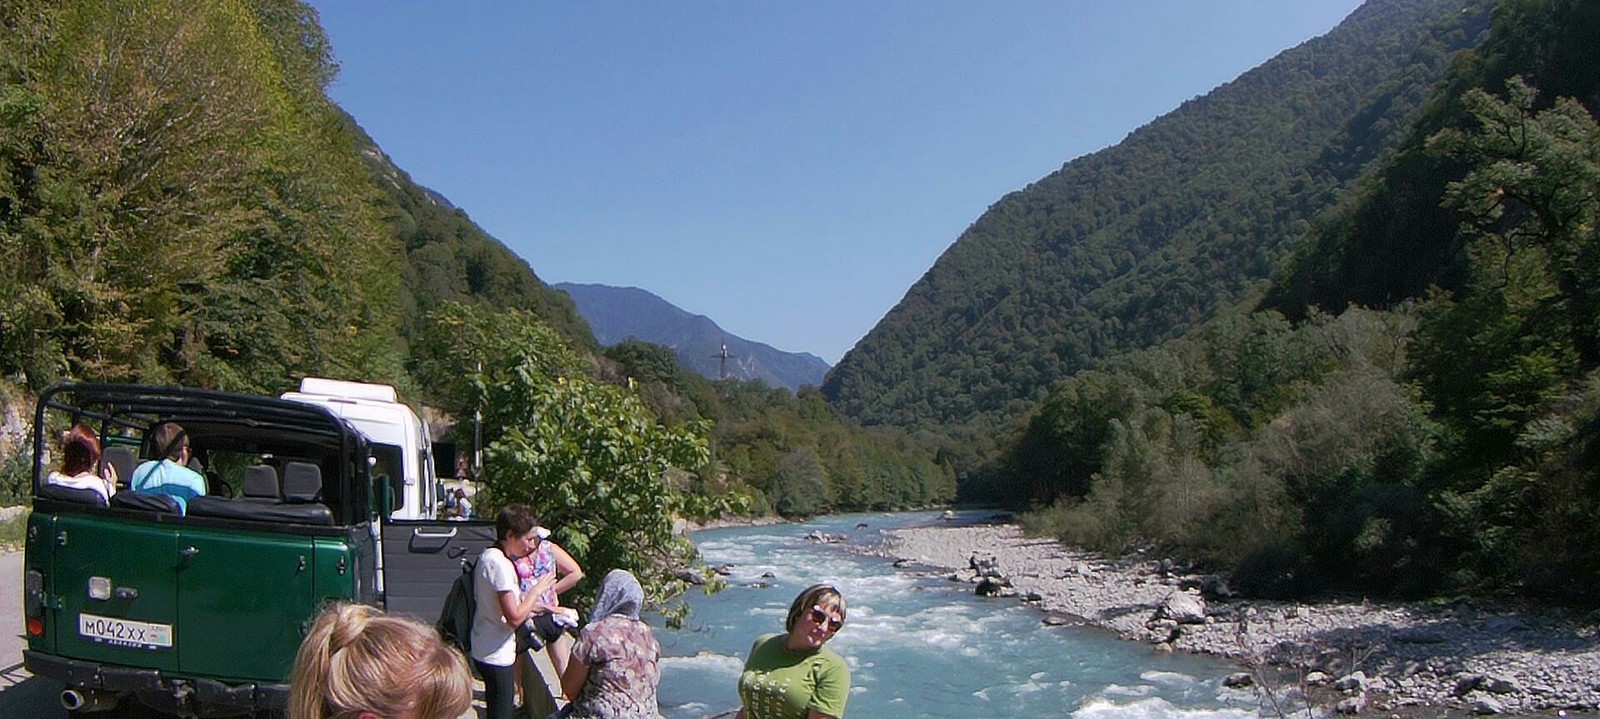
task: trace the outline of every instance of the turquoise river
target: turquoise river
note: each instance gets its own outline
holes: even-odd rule
[[[711,596],[690,592],[691,616],[682,630],[657,629],[663,653],[659,704],[666,719],[701,719],[737,708],[736,680],[751,642],[759,634],[780,631],[790,601],[805,586],[822,580],[838,586],[849,601],[849,620],[829,645],[849,660],[853,681],[847,719],[930,717],[1018,717],[1242,719],[1259,715],[1254,694],[1222,687],[1222,678],[1240,669],[1215,658],[1157,653],[1149,645],[1122,640],[1095,628],[1044,626],[1041,612],[1014,599],[984,599],[971,594],[971,584],[901,571],[889,559],[865,554],[859,548],[879,543],[885,529],[938,523],[937,512],[912,513],[831,515],[807,523],[705,530],[691,535],[709,566],[731,565],[726,589]],[[806,539],[813,532],[845,537],[841,543],[821,543]]]

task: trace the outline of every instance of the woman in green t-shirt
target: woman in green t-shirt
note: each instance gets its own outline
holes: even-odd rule
[[[741,702],[738,719],[839,719],[843,717],[850,688],[850,670],[842,657],[824,645],[841,628],[846,616],[846,602],[837,589],[827,583],[808,587],[795,599],[787,615],[784,634],[766,634],[755,641],[739,678],[738,689]]]

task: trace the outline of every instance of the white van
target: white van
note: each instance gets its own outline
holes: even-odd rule
[[[372,477],[386,478],[392,494],[393,509],[389,519],[433,519],[440,500],[432,455],[432,443],[427,427],[410,407],[400,402],[393,386],[309,377],[303,379],[298,392],[283,393],[282,399],[326,407],[365,435],[371,443],[374,465],[370,473]]]

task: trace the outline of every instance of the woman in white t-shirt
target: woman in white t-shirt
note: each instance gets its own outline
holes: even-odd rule
[[[117,477],[114,467],[107,464],[102,473],[97,471],[101,456],[101,446],[94,430],[79,422],[62,435],[62,469],[50,473],[46,479],[47,483],[78,489],[91,489],[107,500],[116,492]]]
[[[556,579],[551,575],[542,579],[525,592],[519,592],[519,578],[513,563],[515,559],[529,554],[538,542],[536,517],[527,505],[513,504],[501,510],[496,519],[497,542],[481,554],[474,573],[476,611],[470,641],[472,659],[485,685],[486,719],[510,719],[515,711],[516,694],[514,662],[516,655],[515,628],[521,626],[541,606],[540,597]]]

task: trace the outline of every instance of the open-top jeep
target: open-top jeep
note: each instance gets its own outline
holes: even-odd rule
[[[291,663],[310,618],[329,600],[364,602],[433,622],[461,565],[493,540],[489,523],[433,520],[437,489],[426,429],[386,386],[308,380],[301,392],[273,398],[182,388],[95,384],[62,384],[43,393],[34,418],[34,510],[28,523],[23,583],[27,642],[23,663],[31,673],[63,682],[62,704],[76,713],[108,710],[133,700],[169,713],[193,717],[282,713]],[[150,434],[166,421],[180,424],[209,490],[181,507],[170,497],[126,488],[137,464],[162,454]],[[76,490],[46,483],[61,432],[76,422],[91,426],[124,485],[107,501],[91,490]]]

